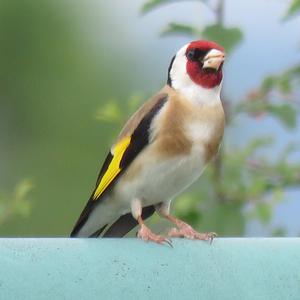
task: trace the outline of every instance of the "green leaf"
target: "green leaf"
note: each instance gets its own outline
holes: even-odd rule
[[[167,25],[167,27],[161,32],[161,36],[164,36],[174,34],[178,34],[192,36],[199,36],[200,34],[200,33],[197,29],[192,26],[172,22]]]
[[[111,100],[105,104],[100,108],[97,111],[95,117],[96,119],[101,121],[114,123],[119,121],[122,117],[122,112],[118,104],[113,100]]]
[[[272,231],[272,236],[275,237],[283,237],[287,235],[286,229],[282,227],[277,227],[279,228],[274,228]]]
[[[127,102],[127,104],[129,111],[130,114],[134,112],[138,109],[142,102],[144,98],[142,94],[135,92],[137,93],[133,93],[129,98]]]
[[[256,213],[258,217],[261,221],[261,222],[265,224],[269,222],[271,220],[272,214],[273,208],[272,210],[272,205],[268,204],[270,203],[262,202],[258,202],[256,206]]]
[[[16,186],[15,191],[15,198],[18,199],[22,199],[26,197],[29,192],[33,189],[33,184],[31,180],[25,179],[22,181]]]
[[[259,149],[263,148],[267,146],[271,146],[273,144],[274,140],[271,136],[259,136],[261,137],[253,138],[244,148],[242,154],[243,159],[247,159],[252,153]]]
[[[25,217],[30,214],[31,206],[31,202],[26,198],[34,186],[31,180],[25,179],[15,186],[14,192],[10,195],[6,195],[4,196],[0,195],[4,200],[0,199],[0,224],[4,223],[9,219],[16,215],[19,215]],[[7,198],[7,200],[4,199]]]
[[[284,104],[276,105],[269,104],[267,107],[268,111],[275,116],[280,119],[287,128],[292,129],[296,127],[297,123],[297,112],[293,108],[292,106],[288,104]]]
[[[261,88],[261,89],[263,93],[267,93],[276,86],[277,80],[278,79],[274,76],[269,76],[265,78],[262,83]]]
[[[295,77],[300,77],[300,65],[296,65],[296,66],[292,68],[289,70],[288,71],[291,75],[292,77],[297,76]]]
[[[288,73],[284,73],[281,77],[278,78],[278,88],[283,94],[287,94],[288,93],[291,91],[291,79]]]
[[[224,47],[227,53],[230,53],[235,46],[239,43],[240,43],[243,37],[242,31],[238,28],[234,27],[232,28],[228,28],[221,25],[215,24],[217,25],[212,25],[208,26],[202,31],[202,35],[206,38],[210,40],[212,40],[218,43]]]
[[[149,0],[142,6],[141,11],[143,14],[147,13],[152,10],[162,5],[170,4],[176,2],[191,1],[189,0]],[[208,0],[199,0],[202,1],[204,3],[209,2]]]
[[[300,11],[300,0],[293,0],[291,3],[291,4],[288,9],[284,17],[284,20],[288,19],[288,18],[293,16],[299,13]]]
[[[18,202],[18,204],[14,207],[15,213],[16,214],[21,215],[19,216],[25,217],[29,216],[31,209],[31,204],[28,200],[24,199],[23,200]]]
[[[300,150],[300,145],[299,143],[291,142],[287,144],[282,151],[280,157],[281,157],[281,161],[285,162],[290,154],[294,153],[295,152]]]
[[[157,8],[159,6],[170,3],[175,2],[171,0],[150,0],[148,1],[142,6],[141,11],[143,14],[147,13],[155,8]]]

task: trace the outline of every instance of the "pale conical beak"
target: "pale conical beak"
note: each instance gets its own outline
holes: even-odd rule
[[[211,49],[204,58],[203,61],[203,67],[201,68],[210,68],[218,70],[221,64],[224,62],[225,58],[225,53],[221,51],[216,49]]]

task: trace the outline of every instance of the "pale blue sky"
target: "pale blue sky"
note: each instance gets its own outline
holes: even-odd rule
[[[238,26],[244,33],[244,41],[234,52],[227,63],[226,72],[226,85],[230,93],[239,97],[251,88],[255,88],[267,74],[280,71],[285,67],[293,64],[296,60],[300,61],[300,36],[295,29],[300,28],[300,18],[295,18],[287,22],[280,22],[288,5],[288,1],[272,0],[248,0],[244,1],[234,0],[226,0],[225,24],[229,26]],[[140,15],[140,6],[146,1],[140,0],[123,1],[121,6],[119,0],[113,0],[106,4],[110,12],[109,21],[119,35],[116,43],[130,43],[132,48],[139,49],[150,61],[153,69],[157,69],[163,74],[171,58],[176,50],[184,44],[189,42],[189,38],[179,37],[158,38],[158,34],[170,21],[174,21],[195,24],[200,28],[214,19],[209,9],[199,1],[174,2],[174,4],[166,5],[143,16]],[[153,55],[152,51],[159,51],[160,55]],[[130,45],[126,46],[130,51]],[[237,77],[239,81],[235,82]]]

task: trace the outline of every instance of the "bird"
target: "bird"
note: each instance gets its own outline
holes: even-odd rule
[[[137,236],[145,241],[150,241],[160,244],[166,243],[171,244],[171,237],[181,237],[190,239],[211,241],[217,235],[213,232],[199,233],[191,226],[170,213],[170,206],[173,199],[198,179],[207,165],[217,154],[223,137],[225,124],[225,117],[220,95],[223,79],[223,66],[225,59],[225,52],[223,47],[212,41],[204,40],[195,40],[181,47],[172,59],[168,68],[167,81],[160,91],[142,105],[128,120],[110,150],[102,166],[94,189],[71,233],[70,237],[122,237],[138,225]],[[155,234],[144,222],[150,216],[157,212],[159,216],[168,220],[175,225],[166,236]]]

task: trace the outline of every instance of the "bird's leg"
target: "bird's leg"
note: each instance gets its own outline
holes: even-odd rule
[[[151,231],[145,224],[141,216],[142,212],[142,208],[141,201],[138,199],[134,199],[131,204],[131,209],[133,217],[137,220],[140,226],[137,236],[143,240],[146,241],[152,241],[157,243],[160,244],[166,243],[172,247],[171,241],[167,238],[156,234]]]
[[[204,240],[212,242],[212,241],[217,235],[216,233],[212,232],[204,233],[200,233],[193,229],[190,225],[179,219],[169,214],[169,208],[170,204],[168,203],[163,203],[156,207],[157,212],[163,217],[175,224],[177,228],[173,228],[169,231],[168,236],[171,237],[182,237],[190,239],[193,239]]]
[[[179,219],[171,215],[166,215],[165,218],[175,224],[178,228],[173,228],[169,231],[168,236],[173,237],[184,237],[189,239],[193,239],[204,240],[212,242],[213,240],[217,235],[215,232],[200,233],[193,229],[190,225]]]

